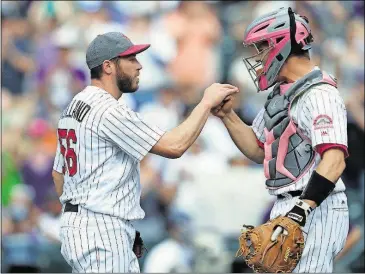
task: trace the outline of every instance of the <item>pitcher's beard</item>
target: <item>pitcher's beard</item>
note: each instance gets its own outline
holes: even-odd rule
[[[125,93],[133,93],[138,89],[138,85],[137,84],[134,88],[133,83],[133,78],[121,73],[120,74],[118,70],[117,81],[117,85],[120,92]]]

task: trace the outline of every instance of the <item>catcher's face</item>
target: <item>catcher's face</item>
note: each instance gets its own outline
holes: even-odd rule
[[[268,58],[268,54],[270,50],[272,47],[269,46],[268,42],[264,40],[255,44],[253,44],[253,51],[256,52],[255,58],[254,58],[256,62],[260,64],[256,69],[256,75],[259,76],[263,73],[263,67],[266,63]]]
[[[132,93],[136,91],[139,87],[139,76],[140,72],[139,71],[143,68],[136,58],[136,55],[129,55],[129,56],[118,58],[118,62],[115,64],[116,70],[115,68],[116,83],[119,89],[123,93]]]

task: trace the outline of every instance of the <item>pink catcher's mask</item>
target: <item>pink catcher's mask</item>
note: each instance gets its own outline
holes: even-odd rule
[[[280,70],[292,51],[293,49],[298,50],[307,50],[311,48],[310,44],[313,40],[307,18],[293,13],[291,8],[287,9],[282,8],[278,10],[264,15],[253,21],[247,28],[244,35],[243,45],[252,49],[256,52],[252,55],[243,59],[245,65],[258,91],[262,91],[268,89],[276,83]]]

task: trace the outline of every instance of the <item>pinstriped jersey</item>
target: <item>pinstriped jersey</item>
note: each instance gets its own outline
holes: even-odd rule
[[[141,188],[140,183],[140,162],[143,158],[157,142],[164,133],[161,129],[144,121],[138,114],[119,102],[105,90],[93,86],[89,86],[76,95],[62,114],[59,121],[57,131],[59,140],[54,163],[54,170],[64,174],[64,181],[63,192],[60,198],[61,203],[68,201],[73,204],[78,204],[92,211],[119,217],[129,220],[143,218],[145,214],[140,205]]]
[[[297,127],[311,142],[313,149],[322,144],[335,144],[347,147],[347,118],[345,104],[337,89],[329,84],[323,83],[314,86],[304,93],[299,96],[298,100],[294,101],[291,108],[290,115]],[[321,159],[320,154],[316,152],[314,161],[308,172],[295,183],[278,189],[269,189],[269,194],[276,195],[291,191],[304,189],[308,182],[313,171],[315,170]],[[265,138],[264,129],[265,125],[264,116],[265,109],[263,108],[255,118],[251,127],[259,141],[265,143]],[[345,191],[345,186],[341,178],[337,181],[334,192]]]

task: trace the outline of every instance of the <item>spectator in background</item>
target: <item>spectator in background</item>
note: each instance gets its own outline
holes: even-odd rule
[[[154,246],[165,238],[167,233],[165,226],[166,210],[168,209],[161,200],[159,193],[160,181],[160,172],[158,164],[154,160],[156,159],[153,154],[147,154],[145,158],[140,163],[140,180],[142,188],[141,199],[141,206],[145,212],[146,216],[143,220],[137,220],[133,222],[134,227],[143,235],[143,241],[147,248]],[[140,265],[142,265],[145,258],[144,255],[140,260]],[[163,158],[159,156],[155,156],[158,157]]]
[[[75,94],[81,91],[86,86],[86,74],[84,70],[79,68],[72,55],[74,47],[78,38],[77,33],[68,27],[64,27],[56,30],[52,36],[52,43],[57,47],[57,54],[50,67],[41,67],[37,73],[39,90],[41,101],[44,105],[43,111],[45,111],[42,116],[48,118],[52,121],[58,121],[60,113],[69,103]]]
[[[9,204],[12,190],[15,185],[22,183],[22,180],[17,167],[13,159],[11,154],[9,152],[2,150],[1,155],[2,168],[1,183],[1,202],[2,206],[6,207]]]
[[[219,56],[215,50],[221,36],[221,26],[214,9],[211,4],[203,1],[181,1],[176,11],[169,14],[166,19],[170,26],[170,30],[177,43],[177,56],[170,62],[168,70],[174,80],[178,86],[192,86],[200,89],[209,83],[214,82],[217,77],[218,60]]]
[[[33,104],[31,100],[27,100],[28,97],[12,95],[4,86],[2,89],[2,109],[1,113],[2,127],[2,148],[1,152],[2,170],[1,176],[2,198],[2,205],[5,206],[9,203],[12,189],[15,185],[24,183],[19,168],[23,164],[24,156],[29,148],[28,144],[24,141],[23,134],[24,129],[33,113]]]
[[[44,200],[49,190],[54,188],[51,172],[53,167],[54,153],[57,143],[57,137],[54,132],[55,132],[44,119],[35,119],[29,126],[26,133],[29,138],[29,151],[20,168],[23,180],[25,184],[33,187],[35,191],[34,203],[39,207],[43,207]]]
[[[359,71],[364,69],[364,24],[363,19],[357,18],[353,18],[355,19],[350,19],[346,25],[348,30],[345,32],[344,43],[342,43],[342,47],[339,51],[336,59],[337,71],[337,76],[342,89],[347,93],[354,89],[357,82],[356,76],[357,76]]]
[[[46,195],[42,209],[44,210],[40,215],[38,221],[38,227],[39,231],[44,238],[44,242],[42,250],[42,272],[46,272],[51,273],[58,272],[58,273],[62,272],[66,273],[71,272],[71,269],[64,259],[60,252],[61,246],[59,233],[60,231],[60,219],[62,210],[62,206],[59,200],[59,198],[54,188],[52,188]]]
[[[282,7],[288,9],[286,8],[292,7],[290,8],[295,9],[295,6],[296,2],[294,1],[255,1],[255,7],[252,12],[253,12],[253,18],[257,18],[265,14],[269,11],[273,11],[282,8]]]
[[[346,160],[346,167],[343,174],[346,185],[348,198],[350,218],[350,231],[344,248],[336,259],[336,272],[361,272],[361,269],[364,269],[364,198],[365,195],[364,190],[364,141],[364,92],[364,70],[355,74],[358,83],[351,91],[346,102],[346,106],[348,114],[348,122],[347,126],[348,134],[348,146],[349,156]]]
[[[33,48],[32,47],[32,43],[30,37],[30,26],[24,16],[19,10],[15,9],[16,10],[10,10],[8,14],[4,14],[2,10],[2,52],[1,56],[2,68],[2,88],[7,88],[11,94],[19,96],[28,91],[25,87],[26,76],[35,70],[35,63],[32,57]]]
[[[13,135],[5,133],[2,137],[1,164],[1,204],[4,208],[9,204],[12,188],[16,185],[22,183],[22,180],[18,168],[14,153],[14,143],[10,140]],[[12,122],[9,114],[14,106],[14,101],[13,97],[10,93],[6,88],[2,88],[2,109],[1,113],[2,127],[1,129],[3,133],[7,131],[8,133],[12,125]]]
[[[40,269],[38,260],[41,250],[41,246],[42,240],[40,235],[35,228],[39,212],[33,205],[34,191],[31,187],[24,185],[18,185],[13,188],[11,199],[11,202],[5,213],[2,217],[4,222],[9,224],[2,236],[2,245],[4,257],[3,263],[5,263],[8,267],[7,272],[13,273],[26,272],[30,273],[40,272]]]
[[[160,87],[156,100],[148,103],[143,104],[139,110],[140,114],[148,121],[153,122],[162,129],[166,130],[170,130],[175,127],[179,124],[182,111],[182,107],[179,103],[177,95],[177,91],[173,83],[167,82]]]
[[[150,273],[188,273],[193,271],[193,265],[194,251],[191,244],[192,232],[191,221],[190,216],[182,212],[176,211],[169,214],[167,221],[167,225],[168,237],[152,248],[147,255],[146,260],[143,266],[143,272]]]
[[[192,225],[195,226],[199,220],[196,218],[201,212],[205,204],[205,200],[204,193],[201,193],[198,182],[204,178],[204,176],[215,174],[220,174],[227,170],[228,166],[228,161],[217,152],[207,150],[203,138],[199,137],[196,141],[182,157],[173,161],[169,161],[163,169],[162,178],[162,184],[159,188],[162,200],[172,209],[179,211],[183,211],[190,215],[192,219]]]
[[[194,262],[193,273],[230,273],[230,265],[232,262],[234,255],[228,252],[227,253],[227,249],[224,235],[218,230],[208,226],[209,227],[201,227],[198,231],[194,231],[193,240],[192,240],[195,253]]]
[[[11,218],[22,220],[23,218],[27,218],[30,222],[30,227],[34,227],[37,225],[38,219],[40,213],[40,209],[34,204],[35,192],[34,187],[23,184],[19,184],[12,189],[10,202],[7,209],[10,213]]]
[[[74,17],[72,21],[67,23],[78,32],[79,36],[83,43],[83,46],[81,52],[84,52],[88,44],[99,34],[116,31],[124,33],[124,20],[113,21],[110,12],[107,7],[107,3],[111,2],[95,0],[97,1],[77,1],[73,2],[76,8],[77,12],[77,17]],[[82,55],[83,59],[84,57],[83,53]],[[84,62],[84,58],[82,61]]]
[[[34,35],[35,40],[40,47],[42,44],[38,39],[45,36],[50,33],[59,26],[72,19],[75,14],[75,9],[73,1],[23,1],[30,3],[27,20],[31,24],[35,31]],[[16,1],[19,2],[24,2],[22,1]]]
[[[132,94],[136,101],[138,110],[143,105],[157,100],[159,88],[164,84],[166,76],[165,65],[160,56],[159,51],[153,50],[161,45],[157,44],[152,44],[151,47],[152,51],[147,51],[139,56],[139,60],[143,65],[143,69],[150,72],[149,73],[141,74],[140,79],[140,85],[139,92]],[[151,12],[154,10],[140,8],[130,10],[129,15],[129,19],[125,26],[124,32],[132,41],[136,41],[136,43],[142,43],[146,40],[153,41],[151,38],[155,35],[152,31],[152,24],[153,20]],[[139,3],[128,3],[132,6]],[[150,5],[154,2],[148,2]],[[157,32],[161,30],[153,30]]]
[[[350,95],[346,101],[346,106],[348,113],[348,122],[347,126],[348,136],[348,144],[349,156],[346,160],[346,167],[344,173],[346,181],[346,185],[359,196],[363,204],[364,202],[364,162],[364,143],[363,141],[364,135],[364,76],[363,71],[359,71],[357,75],[358,84],[353,89],[350,93]]]
[[[201,142],[204,146],[204,151],[211,154],[221,158],[218,162],[222,161],[226,165],[230,159],[237,156],[241,154],[239,150],[230,139],[230,135],[224,126],[217,117],[210,116],[207,121],[200,135]],[[244,156],[241,158],[245,158]]]
[[[324,2],[316,1],[300,1],[307,6],[312,16],[315,17],[319,25],[319,29],[323,30],[323,38],[330,35],[335,37],[336,36],[340,36],[344,34],[346,26],[346,22],[349,18],[349,9],[351,5],[346,5],[345,1],[328,1]],[[317,34],[312,28],[312,33]],[[310,21],[312,24],[312,20],[308,18]],[[318,40],[315,36],[315,40],[318,41]]]
[[[364,17],[364,2],[360,0],[361,1],[357,0],[355,1],[351,1],[352,3],[352,12],[351,17],[360,17],[358,18]]]
[[[50,189],[44,198],[44,202],[42,206],[43,211],[40,215],[38,220],[38,224],[39,228],[42,233],[51,243],[55,243],[60,245],[60,238],[59,234],[60,228],[60,218],[62,210],[62,206],[59,200],[59,197],[54,189]]]
[[[36,273],[40,272],[40,268],[37,261],[40,253],[39,239],[37,233],[32,231],[29,221],[25,215],[24,219],[13,219],[13,226],[12,233],[3,236],[2,242],[4,255],[4,260],[8,265],[7,273]]]
[[[2,215],[3,220],[5,219],[11,222],[18,220],[23,220],[26,218],[30,219],[32,225],[36,224],[38,216],[39,210],[33,203],[35,193],[33,188],[24,184],[20,184],[13,187],[10,196],[8,206],[4,210],[5,215]],[[9,229],[1,232],[4,234],[11,233],[11,229]],[[12,228],[12,225],[7,226]]]
[[[344,273],[346,272],[359,273],[363,272],[364,266],[364,221],[360,224],[356,224],[355,226],[350,226],[349,233],[345,245],[343,249],[335,259],[334,269],[333,273]],[[362,220],[364,217],[362,215]]]

